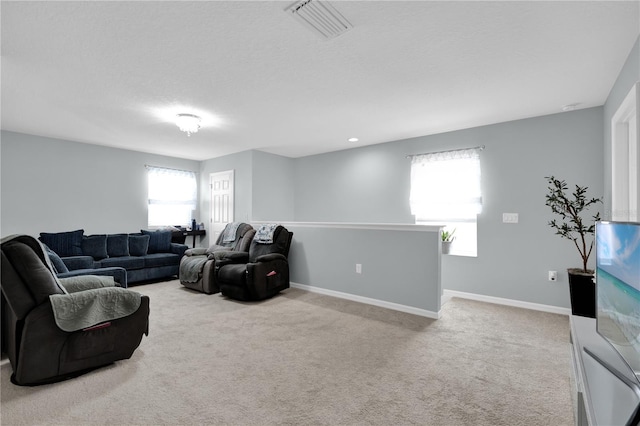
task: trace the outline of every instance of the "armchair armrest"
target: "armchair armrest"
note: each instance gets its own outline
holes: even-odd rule
[[[119,284],[120,287],[127,288],[128,286],[127,273],[125,268],[119,267],[106,267],[108,268],[90,269],[84,269],[72,270],[66,273],[62,273],[58,274],[58,278],[65,278],[81,276],[85,275],[104,276],[109,276],[114,278],[115,282]]]
[[[207,249],[205,248],[190,248],[192,249],[188,249],[184,252],[184,256],[193,256],[206,255],[207,253]]]
[[[209,254],[209,258],[215,259],[216,263],[223,263],[227,264],[232,263],[247,263],[250,255],[246,252],[228,251],[216,251]]]
[[[80,269],[92,269],[94,266],[94,261],[93,257],[89,256],[72,256],[68,257],[61,258],[64,263],[70,271]]]
[[[115,287],[106,287],[87,290],[63,295],[59,294],[50,295],[49,298],[57,327],[64,331],[71,332],[87,328],[104,322],[126,317],[137,311],[141,303],[141,294],[126,289]]]
[[[106,287],[115,287],[115,282],[112,276],[83,275],[79,276],[68,277],[59,279],[63,287],[70,293],[74,293],[87,290]]]
[[[276,260],[282,260],[287,261],[287,257],[283,255],[278,253],[269,253],[271,254],[267,254],[260,256],[258,256],[255,260],[256,263],[261,262],[270,262]]]
[[[233,251],[231,247],[218,245],[213,244],[215,245],[211,245],[207,250],[207,254],[210,255],[215,252],[220,251]]]
[[[215,261],[216,268],[220,268],[226,265],[233,264],[244,264],[248,262],[249,256],[247,252],[225,251],[217,251],[209,254],[209,259],[214,259]]]

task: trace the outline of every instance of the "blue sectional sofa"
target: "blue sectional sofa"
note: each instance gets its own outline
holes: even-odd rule
[[[74,231],[53,233],[41,233],[39,240],[43,243],[52,251],[59,256],[60,262],[54,256],[50,256],[54,267],[61,277],[79,270],[89,275],[91,270],[105,270],[116,271],[120,268],[126,269],[126,280],[127,284],[145,281],[158,280],[178,275],[180,260],[189,246],[170,242],[172,235],[171,230],[162,230],[152,231],[142,230],[138,233],[84,235],[84,229]]]

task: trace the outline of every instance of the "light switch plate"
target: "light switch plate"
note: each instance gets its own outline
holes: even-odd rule
[[[518,223],[519,220],[518,213],[503,213],[503,223]]]

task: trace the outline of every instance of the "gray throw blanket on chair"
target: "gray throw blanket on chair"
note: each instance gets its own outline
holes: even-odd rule
[[[54,294],[49,296],[56,324],[63,331],[72,332],[128,316],[137,311],[141,303],[141,294],[119,287],[103,287],[69,294]]]
[[[180,264],[180,268],[179,273],[180,281],[187,282],[197,282],[200,280],[204,263],[209,259],[205,254],[200,256],[187,256],[183,257]]]
[[[68,293],[73,293],[96,288],[109,287],[115,287],[116,285],[113,277],[109,276],[83,275],[79,276],[63,278],[59,278],[59,280]]]
[[[272,244],[273,242],[274,232],[278,225],[277,223],[273,223],[269,224],[264,224],[259,227],[256,232],[254,239],[257,243],[264,244]]]
[[[231,242],[235,241],[238,228],[240,226],[241,222],[234,222],[227,224],[223,232],[223,235],[222,242]]]

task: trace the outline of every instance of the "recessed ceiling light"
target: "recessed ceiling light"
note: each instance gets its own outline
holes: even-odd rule
[[[350,142],[358,142],[359,140],[358,138],[354,137],[350,138],[347,140]]]
[[[571,103],[573,104],[568,104],[563,106],[562,109],[563,112],[571,111],[575,110],[579,103]]]

